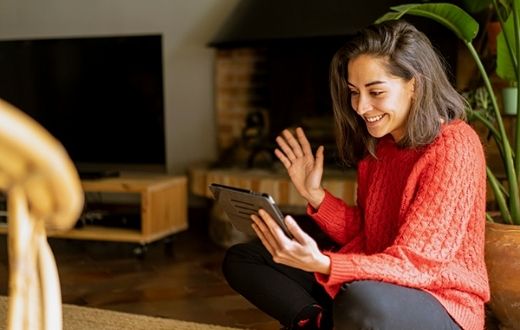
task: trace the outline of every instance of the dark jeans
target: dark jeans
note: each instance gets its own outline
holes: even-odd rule
[[[223,271],[226,279],[231,287],[260,309],[274,318],[287,327],[291,327],[298,322],[297,316],[306,306],[319,305],[324,309],[324,319],[331,319],[324,324],[334,324],[334,329],[394,329],[398,330],[419,329],[423,330],[460,329],[440,303],[430,294],[420,290],[400,286],[383,282],[364,280],[344,284],[336,297],[332,299],[315,279],[312,273],[275,263],[269,253],[258,239],[251,242],[233,246],[228,249],[223,264]]]

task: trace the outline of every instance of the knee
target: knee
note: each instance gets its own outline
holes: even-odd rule
[[[346,329],[385,329],[391,322],[392,316],[389,308],[385,307],[385,301],[377,298],[373,289],[380,282],[372,281],[356,281],[348,284],[344,284],[334,301],[334,308],[333,312],[335,329],[341,330]]]
[[[229,283],[229,278],[235,273],[235,269],[240,266],[237,266],[243,261],[244,257],[244,250],[242,246],[244,244],[238,244],[234,245],[227,249],[222,262],[222,271],[225,278]]]
[[[247,274],[250,269],[249,265],[263,263],[261,253],[255,241],[252,242],[235,244],[227,249],[222,264],[222,271],[225,278],[231,285],[238,276],[240,278],[251,275]]]

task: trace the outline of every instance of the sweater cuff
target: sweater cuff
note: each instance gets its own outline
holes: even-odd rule
[[[344,283],[353,282],[351,281],[355,280],[354,273],[355,271],[352,266],[347,266],[345,262],[345,254],[341,254],[335,253],[328,251],[323,251],[323,254],[327,255],[330,259],[330,274],[328,275],[320,273],[314,273],[314,277],[318,283],[322,285],[325,290],[332,298],[334,298]]]
[[[323,200],[318,209],[313,208],[310,204],[307,204],[307,213],[309,216],[323,218],[334,218],[337,214],[337,198],[332,195],[328,190],[324,189],[325,193],[325,196]]]
[[[319,273],[315,273],[315,277],[318,282],[325,287],[332,286],[340,285],[346,282],[350,282],[356,279],[356,273],[356,269],[352,263],[347,260],[347,255],[343,253],[336,253],[329,251],[323,251],[323,253],[329,257],[331,262],[330,267],[330,274],[327,275]]]

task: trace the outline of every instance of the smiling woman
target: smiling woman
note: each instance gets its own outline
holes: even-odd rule
[[[260,240],[233,246],[227,252],[223,267],[229,285],[289,329],[482,329],[484,325],[484,304],[490,297],[483,252],[484,240],[486,176],[483,150],[477,133],[464,121],[464,100],[450,84],[441,61],[425,35],[404,21],[393,21],[371,26],[363,30],[336,53],[331,65],[331,88],[337,131],[337,142],[342,160],[357,169],[357,205],[348,205],[322,187],[324,149],[321,145],[314,153],[303,129],[285,130],[275,139],[279,146],[275,153],[287,171],[298,193],[308,202],[307,213],[331,240],[335,247],[324,249],[289,216],[284,219],[293,239],[288,238],[266,211],[252,215],[254,229]]]

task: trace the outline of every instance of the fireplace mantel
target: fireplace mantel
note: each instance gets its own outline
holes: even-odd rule
[[[264,192],[270,194],[281,207],[299,208],[305,207],[306,202],[297,192],[285,171],[275,171],[260,169],[221,168],[215,169],[202,166],[190,168],[189,179],[190,190],[194,195],[211,198],[212,196],[208,188],[208,184],[216,183],[234,186],[259,192]],[[355,203],[356,187],[356,175],[354,170],[348,171],[326,170],[323,181],[323,186],[334,195],[351,205]]]

